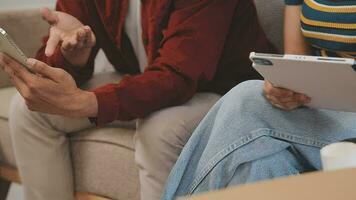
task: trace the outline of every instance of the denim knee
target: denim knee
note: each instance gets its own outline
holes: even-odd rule
[[[249,80],[251,81],[247,81],[243,82],[236,86],[226,94],[226,98],[225,101],[232,101],[238,103],[243,103],[250,102],[259,101],[261,96],[263,97],[263,81],[257,80]]]
[[[254,110],[257,111],[261,109],[259,108],[266,106],[270,106],[268,102],[266,100],[263,94],[263,81],[257,80],[249,80],[251,81],[247,81],[243,82],[236,86],[225,95],[223,99],[223,106],[228,107],[233,107],[234,110],[238,109],[241,111],[247,110],[250,111]]]

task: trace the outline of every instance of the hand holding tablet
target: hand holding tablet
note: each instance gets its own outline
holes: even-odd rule
[[[309,104],[311,100],[309,97],[303,94],[298,93],[288,89],[272,86],[274,85],[267,80],[265,80],[264,87],[264,92],[266,97],[270,102],[274,106],[283,110],[290,111],[305,105]]]
[[[310,107],[328,109],[340,111],[356,112],[356,73],[354,65],[354,59],[310,56],[261,54],[252,52],[249,56],[253,63],[253,67],[267,80],[271,82],[274,86],[288,89],[307,96],[311,98],[311,102],[306,105]]]

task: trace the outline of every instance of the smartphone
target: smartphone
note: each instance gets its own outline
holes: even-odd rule
[[[26,65],[27,57],[15,43],[4,29],[0,28],[0,52],[5,53],[13,58],[23,65],[22,66],[26,68],[29,72],[33,73],[33,71]]]

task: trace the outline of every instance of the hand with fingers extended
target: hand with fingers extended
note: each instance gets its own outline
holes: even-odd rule
[[[290,111],[298,108],[309,103],[310,103],[311,99],[305,95],[303,94],[297,93],[293,91],[287,89],[275,87],[268,81],[265,81],[264,88],[264,92],[266,97],[272,105],[279,108],[283,110]]]
[[[41,11],[43,19],[51,25],[50,32],[45,51],[46,56],[51,57],[58,45],[61,44],[61,51],[63,55],[70,64],[81,67],[86,65],[88,61],[92,49],[96,43],[96,38],[93,32],[90,27],[82,24],[79,20],[72,16],[68,14],[61,12],[57,11],[53,11],[47,8],[43,8]]]
[[[59,68],[53,68],[44,63],[34,59],[28,59],[27,64],[34,73],[27,72],[29,71],[15,60],[9,56],[0,52],[0,66],[10,77],[13,84],[24,98],[29,109],[33,111],[61,115],[69,117],[96,117],[98,110],[97,100],[94,93],[79,89],[70,74]]]

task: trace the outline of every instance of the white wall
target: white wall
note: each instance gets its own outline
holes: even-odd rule
[[[5,10],[20,9],[35,8],[39,8],[45,6],[50,7],[54,7],[56,0],[0,0],[0,10]]]

